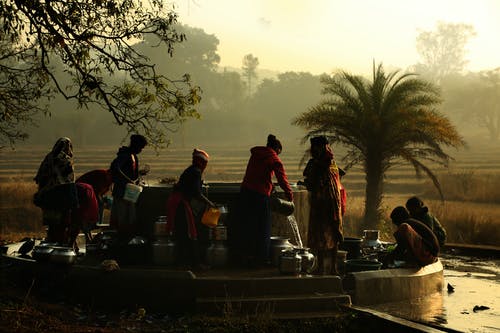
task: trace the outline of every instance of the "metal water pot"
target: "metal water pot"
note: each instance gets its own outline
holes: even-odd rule
[[[51,252],[53,251],[55,246],[58,244],[54,243],[45,243],[43,242],[33,248],[32,253],[32,257],[37,261],[48,261],[50,257]]]
[[[219,225],[227,225],[229,212],[228,206],[224,205],[219,205],[216,207],[218,207],[220,214],[218,222]]]
[[[154,235],[156,238],[168,236],[167,225],[167,216],[158,216],[155,222],[154,227]]]
[[[290,201],[279,198],[275,196],[271,196],[270,199],[270,206],[272,211],[285,216],[289,216],[293,214],[295,207],[293,201]]]
[[[224,225],[218,225],[212,229],[211,239],[217,241],[226,241],[227,239],[227,227]]]
[[[339,244],[339,249],[342,250],[347,251],[347,259],[356,259],[362,257],[363,254],[362,249],[362,239],[360,238],[348,237],[344,237],[344,238],[343,242]]]
[[[101,232],[94,237],[93,242],[97,244],[97,247],[99,251],[106,251],[113,247],[113,245],[117,243],[117,239],[118,235],[116,231],[114,230],[109,230]]]
[[[226,246],[225,246],[223,242],[214,242],[207,250],[207,262],[210,266],[215,267],[223,267],[227,265],[228,257],[228,250]]]
[[[274,266],[278,266],[279,264],[279,259],[282,251],[285,250],[291,250],[293,249],[293,245],[289,242],[289,238],[282,237],[278,236],[273,236],[270,238],[271,244],[270,243],[271,250],[270,248],[271,256],[271,261]]]
[[[50,254],[49,261],[60,264],[72,264],[76,261],[77,255],[73,248],[69,247],[54,247],[52,252]]]
[[[301,258],[301,272],[306,273],[311,273],[313,270],[316,263],[316,258],[313,254],[309,252],[309,248],[296,248],[295,250],[297,253]]]
[[[380,234],[379,230],[363,230],[364,234],[362,243],[362,247],[378,248],[382,245],[381,241],[379,239],[379,234]]]
[[[300,273],[302,268],[302,258],[296,251],[292,250],[283,250],[280,255],[279,260],[279,265],[278,265],[280,273],[285,274],[295,274],[295,275]]]
[[[175,262],[175,244],[172,240],[163,238],[155,241],[151,244],[152,254],[152,261],[154,265],[161,265],[159,266],[168,265],[173,265]]]

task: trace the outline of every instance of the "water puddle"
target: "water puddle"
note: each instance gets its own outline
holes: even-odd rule
[[[444,290],[421,298],[408,301],[375,305],[370,307],[376,310],[389,313],[398,317],[464,332],[476,333],[481,332],[500,332],[500,285],[499,276],[491,271],[498,271],[498,262],[492,261],[480,261],[474,268],[473,272],[463,272],[468,265],[456,265],[460,270],[444,269]],[[449,259],[444,259],[443,264],[447,264]]]

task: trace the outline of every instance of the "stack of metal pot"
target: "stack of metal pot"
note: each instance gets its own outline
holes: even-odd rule
[[[227,227],[225,223],[227,221],[227,217],[229,213],[227,206],[221,204],[218,208],[220,212],[219,220],[217,225],[210,230],[210,236],[211,244],[207,250],[207,262],[210,266],[215,267],[223,267],[227,265],[228,259],[228,250],[226,245],[227,237]]]
[[[175,244],[168,233],[167,226],[167,216],[158,216],[155,222],[154,227],[154,240],[151,244],[152,254],[152,262],[154,265],[158,265],[162,266],[174,264],[175,260]]]

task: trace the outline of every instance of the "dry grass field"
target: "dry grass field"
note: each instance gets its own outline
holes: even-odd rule
[[[383,210],[386,217],[383,221],[374,221],[369,225],[365,225],[361,222],[364,200],[364,175],[359,168],[349,170],[343,181],[348,193],[348,208],[345,218],[345,235],[350,236],[361,236],[363,229],[376,227],[382,230],[382,237],[387,240],[391,239],[392,227],[388,220],[389,213],[395,206],[403,204],[409,196],[420,195],[432,211],[447,229],[450,242],[497,245],[500,234],[500,147],[483,145],[452,153],[455,159],[447,169],[436,166],[434,170],[438,174],[446,199],[443,203],[439,200],[436,192],[426,178],[416,178],[413,169],[407,166],[400,166],[393,169],[386,176]],[[20,235],[31,236],[43,235],[43,231],[39,209],[32,204],[31,200],[36,188],[32,180],[41,161],[50,148],[32,146],[0,151],[0,241],[13,240]],[[249,147],[230,148],[226,147],[202,147],[210,153],[211,159],[205,175],[205,182],[241,182],[249,155]],[[151,149],[146,149],[140,156],[141,165],[148,164],[152,170],[145,180],[149,184],[157,183],[164,179],[176,178],[190,164],[192,148],[168,148],[158,153]],[[75,170],[77,176],[92,169],[108,167],[116,152],[116,147],[87,147],[83,149],[75,148]],[[299,164],[305,147],[296,147],[284,150],[281,156],[286,168],[289,179],[293,184],[302,178],[303,165]],[[335,151],[338,158],[342,156],[342,151]]]

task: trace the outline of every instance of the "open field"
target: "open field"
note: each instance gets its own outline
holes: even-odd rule
[[[413,169],[408,166],[399,166],[391,170],[386,177],[383,207],[384,212],[387,217],[394,206],[403,204],[410,195],[420,195],[447,229],[450,242],[498,245],[500,218],[500,146],[491,146],[483,145],[451,153],[455,160],[451,162],[449,169],[438,167],[434,168],[442,184],[446,200],[444,203],[439,200],[436,192],[426,178],[416,179]],[[40,211],[30,201],[36,188],[32,180],[41,161],[51,147],[32,147],[21,147],[14,151],[8,150],[0,151],[0,238],[5,239],[9,233],[18,231],[39,233],[43,231],[40,225]],[[376,226],[381,229],[383,238],[391,239],[392,227],[390,223],[381,221],[367,226],[361,223],[364,199],[364,174],[360,168],[350,169],[342,181],[348,192],[348,210],[345,217],[345,227],[346,235],[361,236],[363,229]],[[202,147],[210,153],[211,159],[205,175],[206,182],[241,182],[249,155],[249,147]],[[192,148],[168,148],[157,154],[151,149],[146,149],[140,156],[141,165],[149,164],[152,170],[145,180],[149,184],[158,183],[161,179],[176,178],[190,164]],[[116,147],[87,147],[83,149],[75,148],[75,171],[77,176],[92,169],[108,167],[116,152]],[[286,168],[289,179],[293,184],[302,178],[302,170],[304,166],[299,164],[304,150],[303,146],[284,150],[281,156]],[[342,166],[340,159],[343,151],[336,151],[338,164]]]

